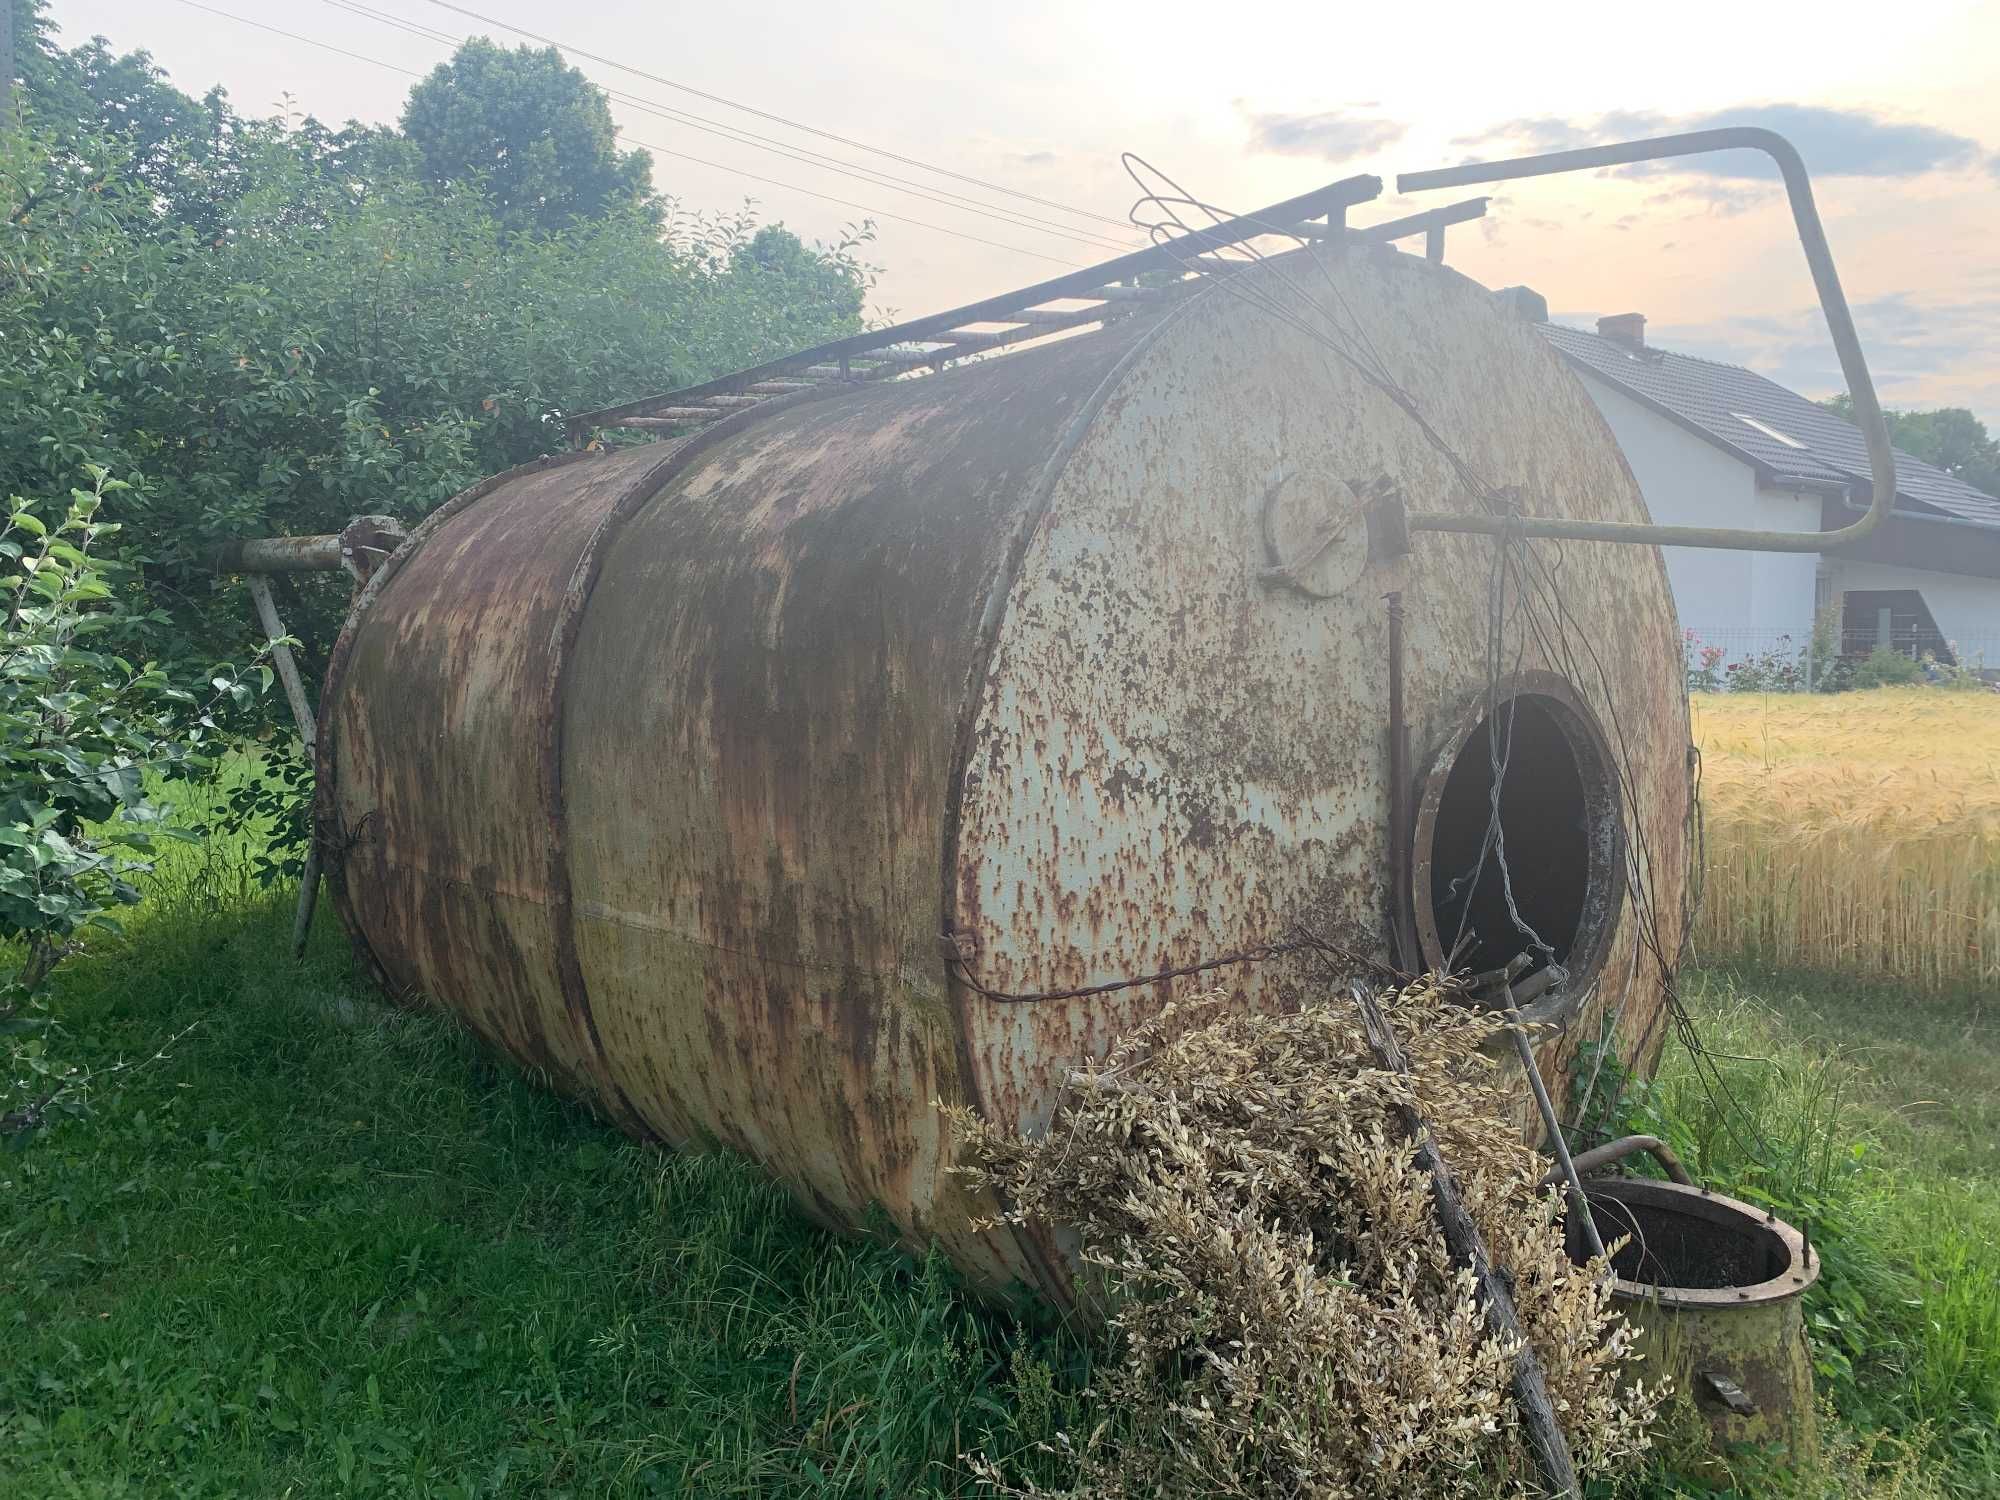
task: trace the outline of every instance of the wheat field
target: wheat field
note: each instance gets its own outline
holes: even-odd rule
[[[1694,739],[1701,750],[1707,876],[1695,933],[1704,957],[1744,956],[1782,965],[1876,976],[1931,990],[2000,985],[2000,693],[1911,687],[1822,695],[1696,694],[1692,703]]]

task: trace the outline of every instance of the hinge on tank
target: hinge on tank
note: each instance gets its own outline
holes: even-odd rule
[[[1700,1377],[1731,1412],[1741,1415],[1755,1414],[1757,1407],[1739,1383],[1718,1372],[1704,1370],[1699,1372]]]

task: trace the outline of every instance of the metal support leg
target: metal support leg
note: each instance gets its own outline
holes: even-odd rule
[[[269,583],[261,573],[246,574],[246,583],[260,622],[270,644],[275,669],[285,693],[308,757],[315,754],[317,742],[316,724],[297,665],[289,646],[283,643],[287,634],[278,613]],[[292,936],[293,959],[302,957],[316,905],[322,867],[316,839],[309,846],[302,874]]]

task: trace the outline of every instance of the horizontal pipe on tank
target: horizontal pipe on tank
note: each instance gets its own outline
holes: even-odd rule
[[[1491,199],[1481,196],[1438,209],[1418,213],[1372,225],[1362,226],[1356,231],[1364,238],[1385,242],[1484,217]]]
[[[1857,530],[1873,529],[1873,514],[1852,527],[1832,532],[1794,532],[1622,522],[1608,522],[1528,516],[1414,511],[1407,516],[1408,530],[1563,540],[1579,540],[1642,545],[1790,553],[1817,553],[1852,539]]]
[[[206,565],[215,572],[260,574],[346,570],[363,577],[405,541],[406,533],[400,522],[386,515],[366,515],[353,518],[340,533],[227,540],[207,555]]]
[[[262,573],[332,571],[342,567],[342,540],[340,534],[303,535],[238,540],[225,543],[212,558],[212,567],[219,572]]]

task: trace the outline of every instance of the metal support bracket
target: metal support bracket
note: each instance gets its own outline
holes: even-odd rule
[[[1876,393],[1813,197],[1809,176],[1798,152],[1785,138],[1765,128],[1733,127],[1400,175],[1397,190],[1409,192],[1504,181],[1738,149],[1761,150],[1777,164],[1785,185],[1796,228],[1850,395],[1855,422],[1866,440],[1874,489],[1868,512],[1850,526],[1823,532],[1793,532],[1439,512],[1411,512],[1409,529],[1481,534],[1771,552],[1816,553],[1862,540],[1891,512],[1896,492],[1894,457]]]
[[[353,518],[340,533],[237,540],[225,544],[210,559],[217,572],[241,572],[307,755],[316,755],[317,723],[269,583],[270,573],[344,570],[352,578],[357,591],[408,535],[394,517],[370,515]],[[323,860],[317,838],[312,841],[304,861],[292,935],[293,960],[302,957],[316,907]]]

